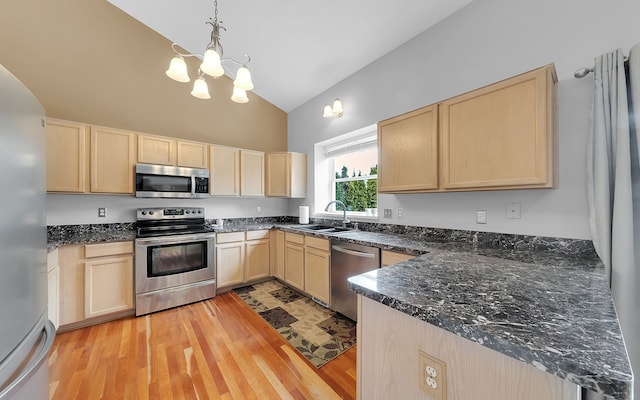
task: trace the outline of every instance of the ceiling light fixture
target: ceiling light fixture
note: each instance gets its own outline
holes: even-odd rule
[[[172,43],[172,49],[176,55],[171,60],[169,68],[166,72],[167,76],[179,82],[190,82],[185,57],[198,57],[203,59],[198,71],[198,76],[194,83],[191,93],[193,96],[202,99],[210,99],[209,89],[205,78],[206,74],[216,79],[224,74],[226,65],[223,63],[230,62],[240,66],[236,72],[236,76],[233,82],[234,86],[231,100],[237,103],[247,103],[249,100],[246,93],[254,88],[251,78],[250,72],[246,65],[250,62],[251,58],[246,54],[247,61],[242,63],[230,58],[223,58],[223,48],[220,42],[220,29],[227,31],[218,20],[217,0],[214,1],[215,13],[214,19],[210,19],[205,23],[211,25],[212,29],[210,41],[206,48],[204,55],[181,53],[176,48],[176,43]]]
[[[323,117],[328,118],[334,117],[338,117],[338,118],[342,116],[344,111],[343,106],[343,105],[340,99],[336,98],[333,102],[332,105],[325,105],[323,111]]]

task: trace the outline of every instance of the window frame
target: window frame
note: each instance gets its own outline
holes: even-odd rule
[[[373,142],[377,150],[377,123],[369,126],[314,144],[314,165],[315,169],[314,178],[314,198],[313,217],[318,218],[330,218],[342,219],[343,212],[341,207],[330,206],[336,211],[324,211],[324,209],[329,202],[335,200],[335,182],[377,179],[377,175],[371,175],[341,178],[336,178],[335,161],[336,154],[328,155],[328,149],[339,149],[355,147],[359,144],[364,143],[366,147],[371,147]],[[379,214],[367,215],[365,211],[347,211],[346,214],[349,219],[353,219],[361,221],[379,221]],[[379,193],[376,191],[377,204]]]

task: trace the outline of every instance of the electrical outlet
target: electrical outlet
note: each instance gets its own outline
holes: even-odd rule
[[[430,400],[446,400],[446,364],[442,361],[432,356],[427,354],[422,351],[418,351],[419,369],[418,373],[420,389],[426,392],[430,396]]]
[[[397,215],[398,219],[402,219],[404,217],[403,208],[398,208],[397,211]]]
[[[521,217],[521,208],[520,203],[507,203],[506,208],[506,217],[509,219],[520,219]]]
[[[384,218],[390,218],[388,219],[392,218],[392,209],[384,209]]]
[[[106,217],[106,213],[107,209],[105,208],[98,208],[98,217]]]
[[[479,224],[487,224],[487,211],[482,210],[478,210],[477,212],[476,210],[476,223]]]
[[[261,214],[262,210],[261,211],[261,206],[257,206],[256,209],[257,214]]]

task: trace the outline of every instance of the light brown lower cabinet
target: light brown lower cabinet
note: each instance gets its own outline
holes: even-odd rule
[[[134,308],[133,265],[133,242],[118,242],[117,243],[95,244],[85,246],[85,318],[89,318],[121,311],[129,310]]]
[[[59,247],[58,258],[60,273],[60,289],[59,318],[61,327],[71,329],[105,321],[134,313],[133,262],[133,242],[129,241],[119,242],[94,244],[88,245],[70,245]]]
[[[310,236],[305,237],[304,269],[305,292],[313,297],[330,306],[330,259],[329,240]]]
[[[305,272],[304,236],[288,232],[285,232],[285,282],[298,289],[304,291],[305,289]]]
[[[270,276],[270,249],[269,230],[256,230],[256,231],[220,233],[216,235],[216,276],[217,288],[221,288],[230,287]]]
[[[416,257],[416,256],[403,253],[396,252],[385,250],[383,250],[381,256],[381,267],[384,267],[399,263]]]
[[[286,279],[285,278],[285,232],[278,230],[273,230],[271,234],[272,250],[272,268],[271,275],[282,280]]]
[[[47,305],[48,315],[48,319],[51,320],[56,330],[59,326],[59,309],[60,297],[59,299],[60,292],[59,288],[60,274],[60,270],[58,260],[58,249],[55,249],[47,254],[47,266],[48,288],[48,301]]]

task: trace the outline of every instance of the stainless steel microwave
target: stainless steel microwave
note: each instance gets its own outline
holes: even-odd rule
[[[167,166],[161,165],[144,164],[138,163],[136,167],[135,179],[136,197],[175,198],[205,198],[209,197],[209,171],[207,169]]]

